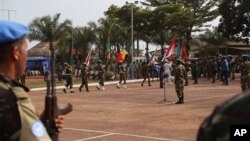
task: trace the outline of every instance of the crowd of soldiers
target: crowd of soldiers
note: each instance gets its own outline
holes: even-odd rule
[[[120,61],[113,70],[115,75],[117,71],[120,75],[120,82],[116,85],[119,89],[122,81],[126,87],[127,70],[134,70],[130,74],[136,74],[135,78],[144,78],[141,84],[142,87],[144,82],[148,77],[148,84],[150,87],[150,77],[156,74],[160,77],[160,86],[167,83],[162,78],[171,78],[174,73],[175,79],[175,89],[179,100],[175,104],[184,104],[184,84],[188,87],[188,73],[191,69],[192,78],[195,84],[198,84],[198,78],[204,77],[214,83],[216,78],[221,81],[226,85],[229,85],[228,78],[235,79],[235,72],[241,72],[241,87],[243,92],[249,94],[237,95],[221,104],[217,106],[211,115],[203,121],[199,130],[197,141],[208,141],[215,140],[220,141],[229,140],[231,129],[229,128],[232,124],[243,125],[249,125],[249,103],[250,97],[249,93],[250,83],[250,63],[248,56],[243,56],[239,58],[234,58],[231,56],[219,56],[200,59],[199,58],[187,59],[183,62],[181,58],[176,58],[176,63],[172,64],[166,60],[161,61],[158,65],[148,61],[132,62],[128,64]],[[44,113],[39,117],[28,95],[29,89],[15,80],[21,78],[25,71],[26,66],[26,62],[28,43],[28,35],[29,31],[27,27],[17,23],[6,21],[0,21],[0,52],[1,56],[0,61],[1,66],[0,71],[0,107],[0,122],[1,128],[0,140],[18,140],[22,141],[31,140],[51,140],[48,133],[43,124]],[[88,76],[91,66],[95,69],[97,77],[100,81],[96,88],[104,90],[105,75],[107,75],[107,67],[103,66],[100,59],[94,67],[84,63],[74,68],[67,63],[58,65],[57,72],[58,77],[66,80],[66,84],[63,90],[66,94],[68,88],[73,92],[72,88],[73,84],[72,77],[73,72],[82,77],[82,83],[79,89],[81,91],[84,85],[88,91]],[[60,115],[52,118],[55,122],[51,122],[58,133],[63,129],[64,117]],[[50,73],[48,67],[44,66],[45,81],[48,81]],[[133,79],[134,75],[129,77]]]
[[[116,63],[118,62],[109,62],[104,65],[100,59],[97,63],[90,64],[89,66],[79,63],[71,66],[66,63],[64,64],[60,62],[57,64],[56,71],[57,77],[59,81],[66,80],[66,86],[63,90],[65,93],[68,88],[73,94],[73,84],[72,77],[76,77],[78,79],[82,79],[82,85],[79,89],[81,92],[84,85],[87,92],[89,91],[88,84],[88,79],[96,80],[100,80],[100,82],[96,89],[104,90],[104,82],[111,80],[120,80],[116,87],[119,88],[122,81],[124,82],[124,88],[126,88],[126,78],[131,80],[136,79],[143,79],[140,86],[143,86],[145,80],[148,79],[148,85],[151,86],[151,81],[153,81],[155,77],[160,79],[160,88],[163,88],[163,81],[164,73],[163,75],[164,68],[164,64],[169,64],[169,61],[164,61],[160,63],[154,63],[148,62],[141,60],[136,60],[130,63],[124,62]],[[193,84],[198,84],[198,79],[205,78],[213,83],[217,81],[223,82],[223,84],[228,85],[229,79],[234,80],[235,78],[235,73],[240,73],[240,65],[243,61],[242,57],[224,56],[212,56],[214,57],[199,58],[185,59],[182,63],[185,68],[186,73],[185,78],[185,86],[189,86],[188,79],[188,74],[191,74],[193,82]],[[25,80],[28,70],[26,70],[26,73],[21,77],[20,81],[25,85]],[[175,63],[171,63],[171,73],[174,77],[175,67]],[[48,74],[46,67],[44,67],[43,72],[45,82]],[[171,77],[169,77],[171,84]]]
[[[228,79],[234,80],[235,78],[235,73],[240,71],[240,65],[242,61],[243,60],[238,57],[227,56],[221,56],[217,57],[199,58],[194,58],[190,60],[186,60],[185,63],[186,68],[189,67],[191,68],[192,79],[194,80],[194,84],[196,84],[198,83],[198,79],[202,77],[205,78],[207,78],[207,80],[211,80],[211,83],[215,83],[216,80],[218,80],[222,82],[226,85],[228,85]]]

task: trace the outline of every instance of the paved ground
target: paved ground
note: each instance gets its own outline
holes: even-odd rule
[[[217,81],[214,85],[205,79],[200,79],[198,85],[194,85],[191,81],[189,86],[185,88],[185,105],[176,105],[172,103],[177,100],[173,85],[168,85],[166,88],[166,102],[163,101],[164,97],[164,89],[159,89],[159,82],[155,81],[151,84],[154,86],[147,86],[146,82],[142,88],[139,82],[127,84],[128,88],[117,89],[114,85],[107,85],[105,91],[99,91],[94,87],[90,87],[90,91],[88,94],[84,91],[80,93],[77,88],[75,88],[76,94],[64,94],[61,89],[57,90],[58,101],[60,106],[62,106],[68,102],[72,103],[74,107],[74,111],[65,116],[65,127],[63,131],[60,135],[60,141],[133,141],[194,141],[196,138],[198,127],[205,117],[211,113],[215,105],[227,99],[240,92],[240,84],[239,79],[229,82],[229,86],[222,85]],[[30,95],[38,111],[41,112],[44,106],[44,101],[45,91],[32,91]]]

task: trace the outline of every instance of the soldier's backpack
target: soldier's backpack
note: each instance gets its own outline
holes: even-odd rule
[[[211,115],[204,120],[200,127],[197,138],[197,141],[229,141],[230,135],[230,125],[242,124],[246,125],[250,125],[250,96],[249,91],[247,94],[243,94],[235,96],[219,105],[215,108]]]
[[[6,89],[0,88],[0,141],[19,141],[20,135],[21,124],[19,111],[18,110],[17,99],[12,90],[10,89]]]

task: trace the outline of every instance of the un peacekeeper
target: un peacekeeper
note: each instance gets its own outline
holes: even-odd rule
[[[240,69],[241,75],[240,79],[241,81],[241,86],[242,92],[244,92],[250,89],[250,75],[249,77],[250,69],[250,62],[248,60],[247,56],[243,56],[243,61],[240,65]]]
[[[235,96],[232,98],[217,106],[216,107],[212,113],[203,121],[198,132],[197,141],[230,141],[230,126],[233,125],[250,125],[250,97],[249,90],[248,93],[243,95],[239,95]],[[244,137],[239,137],[238,141],[241,141],[242,138],[244,139]]]
[[[183,104],[184,102],[184,83],[186,72],[185,73],[185,68],[182,64],[182,62],[181,58],[178,58],[177,61],[176,65],[177,64],[175,71],[176,69],[175,76],[175,89],[179,100],[174,104]]]
[[[45,128],[38,116],[34,106],[32,103],[30,98],[27,93],[29,90],[27,87],[14,80],[20,78],[23,74],[26,68],[26,63],[28,42],[27,36],[29,32],[28,28],[18,23],[8,21],[4,21],[0,20],[0,84],[0,141],[51,141]],[[63,124],[63,116],[58,116],[55,120],[55,125],[59,132],[62,128]]]
[[[82,75],[81,73],[82,81],[82,82],[79,88],[80,93],[81,92],[84,85],[85,87],[87,92],[89,92],[88,85],[88,71],[87,66],[84,62],[80,67],[81,71]]]

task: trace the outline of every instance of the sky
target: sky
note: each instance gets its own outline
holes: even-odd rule
[[[72,20],[73,27],[80,26],[86,26],[88,22],[92,21],[96,22],[99,18],[104,17],[104,12],[113,4],[118,6],[122,6],[126,4],[126,1],[131,3],[136,0],[0,0],[0,19],[6,20],[10,20],[19,22],[27,26],[34,18],[38,17],[42,17],[48,15],[52,16],[58,13],[61,13],[60,20],[63,21],[66,19]],[[218,23],[218,18],[210,24],[217,25]],[[29,48],[38,43],[36,42],[31,42]],[[145,45],[143,43],[142,48],[145,48]]]
[[[23,24],[28,25],[34,18],[49,15],[53,16],[57,13],[61,13],[61,17],[59,18],[62,20],[68,19],[72,21],[73,26],[85,26],[88,22],[93,21],[97,21],[99,18],[104,17],[104,11],[105,11],[113,4],[119,6],[125,5],[126,1],[131,2],[133,2],[133,0],[0,0],[0,9],[1,9],[0,13],[1,19],[18,21],[19,22]]]
[[[48,15],[52,16],[58,13],[61,13],[60,20],[63,21],[66,19],[72,20],[73,27],[82,26],[86,26],[88,22],[92,21],[96,22],[99,18],[104,17],[104,12],[113,4],[118,6],[122,6],[126,4],[126,2],[134,2],[134,0],[0,0],[0,19],[5,20],[9,20],[19,22],[25,25],[30,24],[33,19],[37,17],[42,17]],[[38,43],[39,42],[30,42],[29,49]]]

